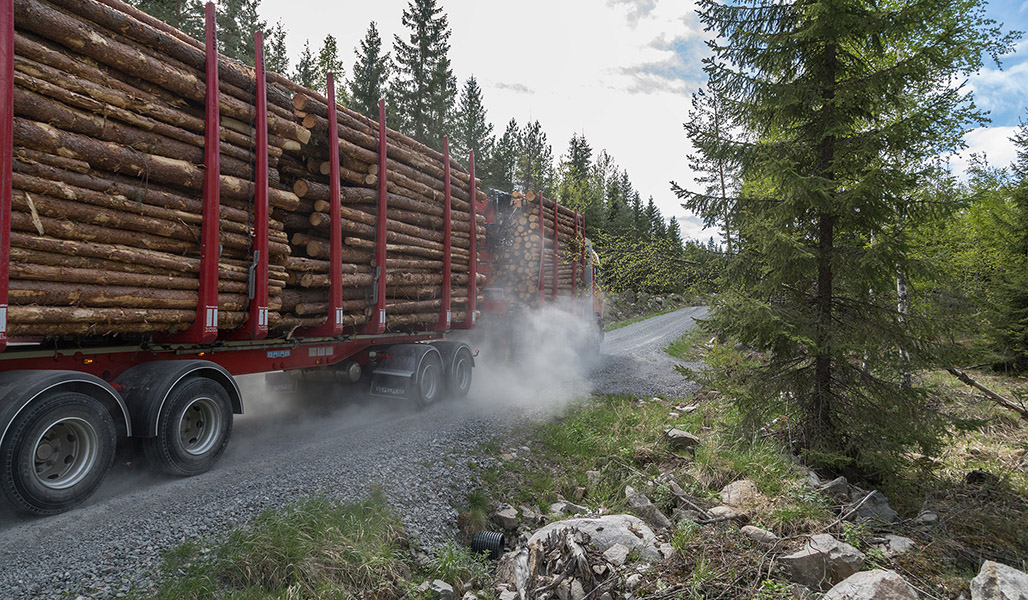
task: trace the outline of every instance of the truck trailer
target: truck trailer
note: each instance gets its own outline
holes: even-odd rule
[[[459,336],[475,328],[483,314],[502,317],[566,299],[587,319],[602,317],[593,253],[584,235],[584,216],[538,194],[485,193],[475,173],[473,153],[464,165],[451,157],[446,140],[441,153],[386,127],[384,101],[376,121],[337,104],[331,74],[325,96],[264,69],[262,33],[254,33],[255,65],[250,67],[219,55],[213,3],[207,3],[205,39],[201,42],[118,0],[0,0],[0,489],[17,511],[42,515],[60,513],[86,500],[101,484],[121,441],[138,437],[150,462],[173,475],[192,476],[213,468],[229,442],[233,419],[246,405],[234,376],[261,373],[317,374],[346,383],[370,377],[372,395],[409,398],[425,407],[445,396],[466,396],[471,386],[476,351]]]

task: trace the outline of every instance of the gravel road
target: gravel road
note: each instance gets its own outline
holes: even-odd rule
[[[514,424],[549,413],[567,401],[593,392],[680,397],[695,389],[672,370],[675,361],[661,350],[693,325],[693,318],[705,315],[702,308],[687,308],[608,332],[596,364],[576,372],[564,363],[547,378],[528,373],[479,366],[473,391],[467,401],[441,404],[421,413],[399,404],[364,403],[341,406],[303,404],[300,399],[277,398],[264,390],[261,378],[241,378],[247,413],[236,418],[232,441],[220,463],[210,472],[187,480],[152,474],[132,449],[123,452],[100,490],[87,504],[63,515],[34,519],[14,515],[0,503],[0,598],[115,598],[151,585],[150,575],[158,568],[161,551],[187,538],[212,537],[252,518],[257,513],[312,494],[328,494],[347,501],[361,498],[372,483],[381,484],[411,533],[428,547],[450,538],[454,531],[455,504],[460,502],[472,479],[470,464],[481,459],[474,454],[480,443],[504,434]],[[519,385],[528,380],[536,381],[535,388]]]

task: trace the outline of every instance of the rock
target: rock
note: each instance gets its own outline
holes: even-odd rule
[[[529,544],[544,539],[553,532],[568,529],[581,531],[590,537],[590,546],[602,553],[616,544],[621,544],[644,560],[660,560],[660,555],[653,530],[636,516],[623,515],[608,515],[592,518],[574,518],[552,523],[536,531],[529,539]]]
[[[629,548],[619,543],[620,544],[615,544],[603,552],[604,559],[616,567],[620,567],[626,563],[630,552]]]
[[[665,431],[665,436],[671,447],[676,450],[688,450],[693,449],[701,443],[701,439],[692,434],[677,428],[672,428]]]
[[[537,524],[541,522],[544,517],[541,515],[532,508],[524,506],[519,506],[522,519],[527,523],[532,524]]]
[[[1001,563],[990,561],[985,561],[976,577],[970,583],[971,600],[1028,600],[1028,574]]]
[[[638,573],[634,573],[626,578],[625,582],[626,588],[630,590],[634,590],[638,588],[640,584],[642,579],[642,575]]]
[[[896,535],[889,534],[884,536],[881,543],[876,546],[882,551],[885,556],[890,558],[908,553],[916,547],[916,542],[910,538]]]
[[[634,513],[655,529],[661,529],[670,528],[672,525],[671,521],[644,495],[635,491],[631,486],[625,487],[625,494],[629,505]]]
[[[431,582],[424,582],[416,589],[419,593],[428,597],[440,600],[454,600],[454,588],[444,581],[438,579]]]
[[[583,600],[586,596],[585,590],[580,580],[576,579],[571,581],[570,590],[570,600]],[[470,224],[469,227],[470,230]]]
[[[739,513],[732,507],[722,505],[712,508],[707,511],[712,517],[727,519],[738,515]]]
[[[620,297],[621,302],[626,303],[626,302],[632,304],[636,303],[637,299],[636,293],[632,290],[625,290]]]
[[[743,479],[731,483],[725,486],[720,493],[721,499],[723,504],[728,506],[741,508],[746,507],[756,502],[759,498],[760,494],[755,485],[751,480]]]
[[[899,514],[889,506],[887,497],[875,490],[871,495],[849,518],[852,520],[864,520],[871,521],[877,524],[887,524],[892,523],[899,519]],[[853,498],[855,502],[844,509],[844,513],[850,510],[866,496],[861,494],[859,498]]]
[[[937,522],[939,518],[938,514],[934,512],[929,511],[927,512],[923,512],[913,519],[913,523],[924,525],[928,525],[933,524]]]
[[[510,531],[515,530],[519,524],[518,511],[514,508],[508,505],[502,504],[497,510],[492,513],[490,517],[493,522],[504,529]]]
[[[588,512],[588,508],[584,506],[578,505],[565,501],[559,501],[550,505],[549,509],[550,513],[554,513],[570,515],[583,514]]]
[[[697,511],[690,509],[684,509],[676,508],[673,512],[673,520],[678,522],[685,521],[692,521],[694,522],[700,519],[700,515]]]
[[[498,588],[502,587],[513,590],[524,589],[530,576],[529,555],[529,549],[524,545],[520,545],[512,551],[502,554],[499,559],[493,577],[493,584]]]
[[[819,488],[821,492],[837,503],[842,504],[850,501],[850,486],[846,477],[839,477],[824,484]]]
[[[500,592],[499,596],[499,600],[518,600],[519,595],[515,592],[506,590]],[[469,232],[470,230],[470,223],[469,225]]]
[[[463,595],[462,600],[480,600],[478,595],[471,591],[468,591]],[[469,224],[469,228],[470,230],[470,226]]]
[[[876,569],[869,571],[856,573],[831,588],[824,596],[824,600],[918,600],[918,594],[901,576],[893,571]]]
[[[778,540],[778,537],[772,532],[768,530],[753,526],[748,525],[741,528],[739,531],[749,538],[759,543],[766,544],[771,544]]]
[[[865,557],[860,551],[848,544],[839,541],[829,534],[813,535],[801,550],[786,556],[780,557],[779,561],[786,569],[790,576],[790,580],[815,589],[824,589],[838,583],[857,572],[863,565]]]
[[[586,487],[576,487],[573,496],[576,501],[579,501],[583,499],[586,493]],[[469,227],[470,229],[470,224]]]
[[[599,482],[602,476],[600,471],[592,470],[586,472],[586,477],[588,486],[595,487]],[[470,230],[470,224],[469,227]]]
[[[660,543],[659,550],[664,559],[669,559],[674,555],[675,551],[674,546],[669,543]]]
[[[663,308],[665,304],[665,302],[664,298],[657,296],[653,298],[653,302],[660,307]],[[469,231],[470,229],[470,223],[469,225]]]

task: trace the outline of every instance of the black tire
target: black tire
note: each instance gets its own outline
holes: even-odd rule
[[[224,388],[215,381],[202,377],[193,377],[181,382],[172,389],[157,417],[157,436],[143,440],[144,452],[148,459],[167,473],[184,476],[198,475],[211,469],[227,447],[231,433],[233,416],[231,402]]]
[[[14,508],[22,512],[39,515],[51,515],[66,511],[87,499],[100,486],[114,459],[117,442],[117,431],[112,416],[101,402],[83,393],[58,391],[31,403],[12,423],[0,451],[0,484],[7,499]]]
[[[433,351],[426,354],[419,365],[414,381],[415,393],[415,399],[421,408],[427,407],[438,401],[444,391],[446,378],[439,352]]]
[[[466,397],[470,390],[472,382],[473,364],[473,358],[470,351],[467,347],[460,347],[454,355],[447,374],[447,389],[449,396],[455,399],[461,399]]]

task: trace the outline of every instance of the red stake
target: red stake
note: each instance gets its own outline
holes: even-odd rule
[[[446,331],[450,329],[452,318],[451,306],[452,262],[451,231],[452,227],[451,214],[451,194],[449,146],[448,137],[444,137],[443,143],[444,177],[444,233],[443,277],[442,288],[442,302],[440,318],[435,327],[435,331]],[[472,217],[475,212],[472,208]]]
[[[578,283],[577,279],[578,273],[578,261],[574,259],[572,254],[572,297],[577,296],[578,288]],[[579,244],[583,243],[579,239],[579,215],[578,211],[575,211],[574,239],[576,244]]]
[[[266,82],[263,47],[263,33],[257,30],[254,34],[256,84],[255,101],[256,110],[255,135],[256,170],[254,208],[254,261],[251,267],[250,278],[250,295],[247,321],[242,329],[232,338],[258,340],[266,338],[268,333],[268,322],[269,288],[268,284],[269,244],[268,163],[267,103]]]
[[[544,213],[543,210],[543,195],[539,191],[539,206],[538,211],[540,244],[539,261],[538,290],[538,303],[541,308],[544,301],[545,278],[544,275],[545,253],[544,245],[545,241]]]
[[[370,319],[363,329],[363,333],[374,334],[384,333],[386,325],[386,283],[387,273],[386,266],[387,256],[386,252],[387,220],[387,135],[384,100],[379,101],[379,146],[378,197],[376,231],[375,269],[374,292],[375,305]]]
[[[554,223],[553,232],[554,236],[553,241],[552,278],[552,300],[556,301],[558,294],[558,259],[559,247],[558,224],[558,203],[556,199],[553,201],[554,205],[553,215]]]
[[[469,200],[470,224],[469,269],[468,298],[466,308],[466,318],[456,329],[470,329],[474,327],[476,322],[475,313],[477,309],[477,269],[478,265],[477,246],[477,225],[476,216],[479,212],[480,206],[477,200],[477,189],[476,185],[474,151],[470,151],[469,159],[470,201]]]
[[[338,127],[337,109],[334,88],[334,75],[328,72],[327,79],[328,118],[329,122],[330,205],[330,248],[329,252],[330,278],[328,316],[324,324],[301,331],[299,335],[309,337],[337,337],[343,332],[344,312],[342,305],[342,237]]]

